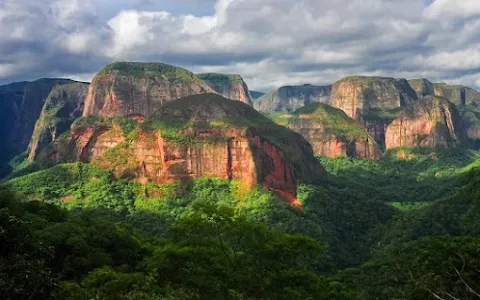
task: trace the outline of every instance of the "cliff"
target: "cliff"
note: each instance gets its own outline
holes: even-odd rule
[[[240,101],[247,104],[252,105],[252,101],[251,99],[249,90],[247,85],[241,76],[236,74],[203,73],[205,74],[196,74],[200,79],[204,81],[218,94],[226,98]]]
[[[71,135],[58,140],[42,153],[39,158],[62,162],[81,161],[92,162],[104,168],[111,169],[117,176],[134,178],[144,183],[149,182],[165,183],[192,179],[205,176],[241,180],[247,187],[257,184],[276,191],[288,199],[295,199],[296,187],[299,182],[313,182],[322,178],[325,173],[322,167],[314,157],[311,146],[299,135],[271,121],[246,104],[236,101],[228,101],[215,93],[191,96],[167,103],[143,122],[138,123],[136,128],[130,125],[122,127],[118,120],[94,117],[79,119],[72,126]]]
[[[85,100],[85,108],[82,116],[92,116],[115,117],[134,115],[139,115],[148,116],[166,102],[190,95],[214,92],[210,86],[191,72],[182,68],[160,63],[149,63],[117,62],[107,66],[95,76],[89,88],[88,94]]]
[[[329,103],[330,100],[331,86],[301,85],[303,86],[285,86],[276,90],[270,91],[255,101],[253,106],[258,110],[264,112],[292,112],[297,109],[314,102]]]
[[[386,133],[386,149],[401,147],[454,147],[464,145],[466,141],[466,133],[464,124],[456,107],[448,99],[437,96],[428,96],[412,103],[406,107],[404,112],[399,115],[387,128]]]
[[[418,79],[414,79],[408,80],[410,86],[414,89],[416,93],[418,98],[421,98],[427,96],[431,96],[435,95],[435,87],[433,83],[428,80],[424,78],[420,78]]]
[[[88,84],[82,83],[74,83],[55,86],[49,94],[44,104],[39,118],[36,123],[34,131],[28,148],[29,156],[29,160],[33,161],[38,153],[52,142],[59,136],[65,132],[69,131],[70,127],[74,120],[82,116],[84,105],[84,101],[87,94]]]
[[[0,87],[0,137],[4,145],[0,151],[0,162],[7,160],[14,156],[27,150],[34,128],[36,122],[39,117],[43,106],[49,94],[54,86],[72,83],[75,81],[65,79],[41,79],[31,82],[26,82],[14,83]]]
[[[361,120],[365,115],[376,114],[378,110],[388,110],[397,108],[405,105],[417,99],[417,95],[405,79],[399,79],[379,77],[352,76],[339,80],[332,86],[331,105],[344,111],[350,117],[357,120]]]
[[[322,103],[312,103],[298,110],[291,114],[282,113],[272,114],[271,116],[277,123],[281,124],[302,135],[312,146],[315,155],[320,156],[334,157],[343,156],[366,158],[376,159],[381,157],[381,153],[379,148],[372,136],[360,125],[350,118],[341,110]]]

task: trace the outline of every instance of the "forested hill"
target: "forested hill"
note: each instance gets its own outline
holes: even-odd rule
[[[331,175],[322,185],[302,185],[297,193],[303,207],[297,209],[264,189],[244,190],[240,182],[208,178],[182,183],[158,185],[141,185],[127,179],[116,179],[110,172],[88,164],[66,164],[4,181],[2,189],[16,192],[3,191],[1,195],[2,252],[0,285],[1,299],[93,299],[409,299],[448,299],[449,294],[459,299],[475,299],[479,284],[479,191],[480,170],[476,152],[444,153],[435,157],[412,151],[410,160],[400,159],[393,153],[381,160],[338,158],[322,158],[321,162]]]
[[[61,79],[45,79],[0,86],[0,134],[5,144],[0,154],[0,299],[131,300],[136,299],[235,299],[250,300],[271,299],[370,300],[374,299],[431,300],[480,299],[480,118],[479,93],[467,87],[433,83],[425,79],[410,80],[385,77],[349,76],[327,86],[288,86],[269,92],[257,99],[239,74],[196,73],[164,63],[116,62],[101,69],[89,84]]]

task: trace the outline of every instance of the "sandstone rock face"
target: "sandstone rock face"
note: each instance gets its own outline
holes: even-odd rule
[[[40,79],[32,82],[23,82],[0,86],[0,129],[0,137],[5,145],[0,152],[0,160],[7,160],[15,155],[23,152],[26,150],[33,132],[35,124],[40,115],[44,103],[53,87],[59,85],[72,83],[75,81],[64,79]]]
[[[276,90],[270,91],[255,101],[254,106],[257,110],[264,112],[291,112],[304,106],[314,102],[329,103],[331,91],[331,86],[301,85],[303,86],[285,86]]]
[[[85,108],[82,116],[101,116],[105,117],[126,116],[134,114],[148,116],[166,102],[190,95],[214,92],[210,86],[192,73],[182,68],[160,63],[139,63],[121,62],[112,64],[107,66],[96,75],[91,84],[85,102]]]
[[[61,137],[40,151],[34,160],[41,162],[47,160],[54,163],[74,162],[78,161],[89,162],[102,155],[109,150],[124,142],[125,140],[122,129],[118,125],[108,126],[103,126],[91,125],[93,126],[80,127],[72,129],[70,136],[64,137],[66,136]]]
[[[418,98],[422,98],[422,97],[435,95],[435,87],[433,83],[428,80],[424,78],[420,78],[418,79],[414,79],[408,80],[410,86],[414,89],[416,93]]]
[[[370,77],[357,76],[353,77],[347,77],[335,83],[332,89],[331,102],[332,106],[336,107],[344,111],[350,117],[357,120],[361,120],[364,115],[368,115],[375,109],[394,109],[407,104],[417,99],[416,94],[405,79],[399,79],[379,77]]]
[[[196,74],[200,79],[204,81],[218,94],[226,98],[243,102],[247,104],[252,105],[252,101],[248,87],[241,76],[236,74],[205,73],[206,74]]]
[[[70,129],[70,127],[74,120],[82,115],[84,106],[84,101],[87,94],[88,84],[82,83],[73,83],[69,84],[59,85],[54,87],[47,98],[43,107],[39,118],[36,123],[35,128],[29,146],[29,160],[33,161],[38,153],[52,142],[59,136]]]
[[[165,104],[141,125],[126,140],[120,127],[113,122],[111,126],[86,125],[71,131],[71,137],[56,141],[49,151],[44,151],[43,157],[57,162],[76,161],[88,161],[110,169],[118,176],[135,178],[143,183],[150,182],[164,183],[192,179],[204,176],[241,180],[246,186],[258,184],[276,191],[283,195],[292,195],[295,200],[296,187],[299,182],[313,182],[322,178],[326,172],[314,157],[311,146],[299,135],[269,120],[247,105],[238,101],[228,101],[215,93],[187,97]]]
[[[290,115],[287,127],[302,135],[312,146],[315,155],[331,157],[345,156],[376,159],[381,157],[381,151],[372,136],[360,125],[350,118],[341,110],[322,103],[313,103],[296,111]]]
[[[386,131],[386,149],[401,147],[453,147],[465,144],[466,139],[465,128],[459,113],[454,104],[453,104],[445,98],[436,96],[428,96],[410,104],[403,113],[390,124]]]

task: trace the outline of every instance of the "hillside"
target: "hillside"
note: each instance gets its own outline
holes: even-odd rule
[[[74,83],[74,81],[67,79],[53,79],[45,78],[30,82],[23,82],[0,86],[0,137],[4,146],[0,150],[0,177],[3,169],[8,172],[9,167],[5,165],[7,161],[16,155],[26,151],[30,141],[36,123],[41,114],[42,108],[50,93],[55,86]]]
[[[0,299],[252,299],[318,299],[322,300],[419,299],[476,299],[480,282],[478,261],[480,153],[470,148],[480,114],[472,102],[463,104],[431,93],[439,87],[425,79],[410,80],[376,77],[346,77],[333,85],[330,99],[322,87],[315,97],[305,91],[316,87],[302,86],[281,105],[280,111],[259,112],[241,99],[251,94],[241,76],[211,73],[197,75],[175,66],[153,63],[114,63],[98,73],[91,85],[69,81],[43,80],[37,86],[25,81],[0,88],[0,100],[6,120],[35,120],[28,151],[8,162],[12,169],[0,183],[0,227],[3,250],[0,259]],[[28,112],[33,102],[40,107],[37,118]],[[0,131],[10,138],[16,131]]]
[[[334,157],[343,156],[367,158],[381,158],[381,153],[375,141],[363,127],[350,118],[341,110],[322,103],[312,103],[301,108],[290,114],[284,113],[273,113],[269,115],[276,122],[302,135],[312,146],[315,155],[319,156]]]
[[[187,97],[167,103],[143,122],[122,118],[111,119],[99,118],[82,118],[73,123],[70,135],[56,141],[39,156],[39,163],[47,160],[51,163],[80,161],[93,162],[98,165],[111,170],[119,177],[134,178],[141,182],[171,183],[205,176],[241,180],[247,188],[257,184],[288,194],[287,198],[294,201],[297,185],[301,182],[315,182],[322,178],[323,170],[320,164],[314,159],[311,147],[302,137],[287,129],[272,122],[247,105],[238,101],[232,101],[215,94],[204,94]]]

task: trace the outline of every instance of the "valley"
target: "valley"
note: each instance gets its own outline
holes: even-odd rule
[[[264,93],[250,91],[240,74],[198,73],[163,63],[117,62],[100,69],[90,84],[63,79],[43,79],[0,86],[0,136],[4,141],[0,159],[0,219],[2,226],[2,243],[7,251],[0,264],[0,298],[10,299],[248,299],[476,299],[480,290],[480,222],[480,153],[478,149],[480,114],[480,93],[471,88],[419,79],[412,80],[382,77],[348,76],[328,86],[287,86]]]

